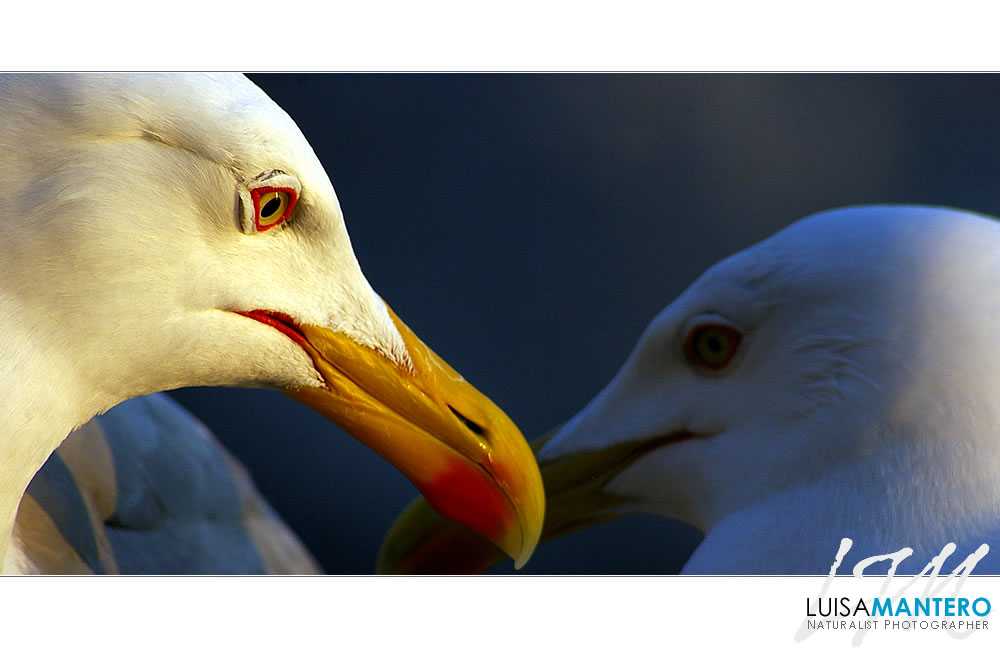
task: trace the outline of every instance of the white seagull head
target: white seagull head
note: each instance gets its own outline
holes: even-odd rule
[[[132,396],[188,385],[237,385],[279,388],[325,414],[395,464],[446,512],[487,532],[520,559],[526,559],[541,523],[541,487],[528,449],[510,420],[421,343],[370,288],[354,256],[337,196],[319,160],[291,118],[246,78],[236,75],[129,75],[0,76],[0,308],[6,369],[2,410],[6,424],[0,445],[11,471],[1,493],[12,495],[74,426]]]
[[[72,76],[4,78],[3,109],[5,117],[0,188],[6,202],[0,233],[4,241],[3,299],[18,301],[22,328],[63,378],[77,375],[65,385],[85,391],[85,399],[117,402],[137,394],[191,384],[321,385],[322,380],[292,338],[236,314],[264,309],[337,330],[395,360],[409,364],[408,353],[382,302],[368,285],[353,254],[336,194],[317,158],[292,120],[257,88],[240,77],[154,75]],[[298,199],[286,219],[266,229],[247,217],[256,187],[275,187],[279,203],[296,193]]]
[[[854,556],[890,553],[907,546],[916,552],[907,568],[917,571],[948,542],[966,543],[968,554],[1000,533],[1000,351],[1000,224],[986,217],[945,208],[888,205],[841,209],[814,215],[715,265],[654,319],[612,382],[538,451],[549,502],[544,537],[554,536],[624,511],[646,511],[684,520],[707,534],[684,570],[699,573],[826,573],[832,564],[842,537],[854,540]],[[395,539],[392,563],[398,565],[413,548]]]

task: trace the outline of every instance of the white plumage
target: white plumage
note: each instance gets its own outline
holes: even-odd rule
[[[259,494],[245,468],[233,458],[201,423],[163,393],[133,398],[100,415],[69,435],[32,479],[18,509],[11,550],[19,554],[17,565],[32,572],[66,574],[308,574],[322,571],[308,551]]]
[[[0,352],[0,557],[5,571],[23,571],[23,553],[6,553],[18,503],[32,476],[70,431],[125,399],[187,385],[237,385],[280,388],[323,413],[391,461],[451,515],[490,531],[513,554],[525,560],[536,540],[543,508],[540,482],[528,448],[509,419],[430,351],[395,317],[366,281],[354,256],[334,189],[305,138],[287,115],[244,77],[237,75],[0,75]],[[474,499],[453,490],[457,480],[483,487]]]
[[[844,536],[855,542],[849,560],[911,548],[915,554],[900,569],[918,571],[950,541],[959,544],[954,560],[1000,539],[1000,348],[995,343],[1000,330],[1000,223],[964,212],[934,208],[887,206],[839,210],[811,217],[710,269],[652,322],[616,379],[539,452],[543,460],[688,430],[694,437],[646,453],[608,480],[605,490],[630,498],[631,508],[682,518],[707,535],[683,570],[693,573],[826,573]],[[683,341],[698,320],[730,322],[744,335],[734,358],[722,371],[696,369],[685,357]],[[979,572],[1000,566],[995,552],[980,563]]]
[[[538,453],[548,493],[547,537],[623,512],[642,511],[682,519],[706,535],[684,568],[686,573],[770,574],[825,574],[833,564],[843,537],[854,541],[839,570],[850,571],[859,560],[908,548],[914,552],[899,565],[898,573],[918,573],[951,541],[958,546],[943,568],[948,572],[985,543],[991,548],[974,573],[1000,573],[1000,271],[1000,223],[987,217],[950,209],[913,206],[873,206],[835,210],[806,218],[759,244],[715,265],[656,317],[612,382],[550,439]],[[384,546],[384,570],[455,569],[426,556],[409,566],[415,550],[431,548],[444,532],[421,522],[413,510],[401,521]],[[467,549],[455,557],[478,557]],[[868,570],[885,572],[888,563]]]

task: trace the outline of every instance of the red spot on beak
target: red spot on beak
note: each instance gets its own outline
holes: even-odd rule
[[[508,499],[497,485],[485,472],[476,466],[453,460],[447,469],[427,484],[420,487],[429,504],[445,517],[460,522],[491,540],[499,540],[517,519]]]

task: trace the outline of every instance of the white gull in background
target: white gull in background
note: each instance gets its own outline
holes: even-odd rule
[[[629,511],[654,513],[687,521],[706,535],[682,571],[697,574],[824,574],[829,571],[844,537],[854,542],[839,570],[849,571],[865,557],[913,549],[896,571],[918,574],[950,541],[958,545],[943,567],[948,572],[985,543],[993,549],[976,565],[975,573],[1000,573],[1000,294],[1000,223],[988,217],[945,208],[888,205],[839,209],[805,218],[766,240],[715,265],[654,319],[612,382],[538,451],[547,493],[546,538]],[[472,571],[497,560],[457,527],[433,521],[419,503],[402,516],[383,547],[381,569],[388,571]]]

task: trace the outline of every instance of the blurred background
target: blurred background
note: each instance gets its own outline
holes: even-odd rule
[[[1000,77],[975,75],[646,75],[284,74],[250,76],[298,122],[337,188],[357,256],[373,286],[420,337],[508,413],[530,439],[568,419],[612,378],[648,322],[710,265],[812,212],[850,204],[892,202],[942,204],[1000,215]],[[371,573],[383,534],[417,492],[394,468],[321,417],[276,392],[198,387],[171,394],[201,418],[250,469],[260,489],[331,574]],[[541,546],[522,573],[675,573],[701,538],[688,526],[660,518],[632,515]],[[513,572],[509,561],[495,571]]]

